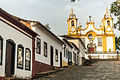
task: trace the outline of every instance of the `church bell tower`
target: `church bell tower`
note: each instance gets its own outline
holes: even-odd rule
[[[105,13],[104,17],[102,21],[102,23],[104,30],[104,34],[113,34],[113,20],[112,16],[108,13],[108,8],[106,8],[106,15]]]
[[[75,35],[77,34],[77,20],[79,19],[77,19],[75,14],[73,13],[73,9],[72,7],[71,12],[68,19],[67,18],[68,26],[68,34],[69,36],[72,35],[70,36]]]

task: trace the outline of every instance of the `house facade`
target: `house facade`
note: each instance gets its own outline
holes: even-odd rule
[[[80,38],[71,37],[67,35],[62,35],[61,37],[65,39],[70,42],[74,43],[78,48],[79,50],[77,54],[79,55],[78,60],[78,65],[83,65],[81,64],[85,61],[82,60],[86,59],[89,60],[88,54],[87,53],[86,48],[83,42]]]
[[[33,57],[35,53],[34,51],[35,47],[35,38],[37,35],[38,34],[34,32],[30,29],[15,19],[9,14],[0,8],[0,79],[11,78],[20,78],[22,79],[27,78],[31,78],[32,76],[32,69],[34,65],[32,64],[33,62]]]
[[[62,58],[63,48],[63,44],[64,44],[62,40],[59,39],[56,35],[51,32],[49,28],[43,25],[38,21],[34,21],[26,20],[16,17],[16,19],[20,21],[20,22],[24,24],[29,28],[38,34],[38,35],[35,40],[35,65],[37,66],[35,66],[33,71],[35,72],[32,74],[36,74],[38,73],[47,71],[51,70],[56,67],[62,67]]]
[[[39,35],[36,40],[36,50],[37,48],[36,53],[35,59],[36,67],[36,71],[42,72],[50,70],[54,67],[62,67],[62,61],[63,49],[63,45],[64,43],[54,34],[47,28],[43,25],[42,24],[37,22],[38,23],[31,23],[32,29],[33,30],[37,33],[39,34]],[[38,42],[40,41],[40,45],[41,44],[39,48]]]

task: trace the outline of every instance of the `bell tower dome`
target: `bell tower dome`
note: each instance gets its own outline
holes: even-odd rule
[[[79,19],[77,19],[75,14],[73,13],[73,9],[72,7],[71,12],[68,19],[67,18],[68,26],[68,33],[69,37],[71,35],[76,35],[77,33],[77,20]]]

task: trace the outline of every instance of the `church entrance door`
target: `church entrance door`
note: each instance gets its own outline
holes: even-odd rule
[[[94,48],[89,48],[89,53],[94,53]]]

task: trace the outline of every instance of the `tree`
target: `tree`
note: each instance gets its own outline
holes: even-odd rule
[[[76,1],[77,0],[72,0],[70,1],[74,3]],[[78,0],[78,1],[79,1],[80,0]]]
[[[75,0],[71,0],[71,2],[75,2]]]
[[[116,0],[118,1],[112,3],[111,6],[110,12],[116,16],[117,17],[117,21],[114,25],[115,30],[117,28],[119,31],[120,29],[120,0]]]
[[[120,37],[115,37],[115,38],[116,50],[120,50]]]

